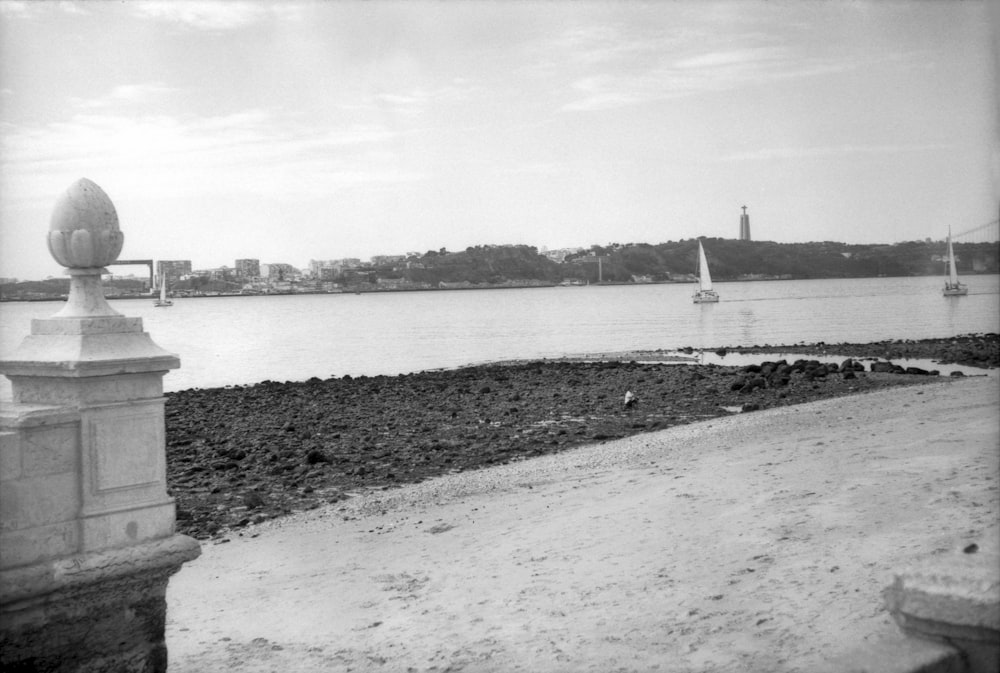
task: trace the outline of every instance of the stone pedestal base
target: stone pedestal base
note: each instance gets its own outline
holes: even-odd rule
[[[165,593],[169,578],[184,562],[199,556],[200,548],[196,541],[186,536],[176,535],[169,538],[129,548],[60,558],[46,563],[0,571],[0,668],[6,673],[36,671],[67,673],[161,673],[167,670],[165,635],[166,608]]]
[[[991,538],[980,551],[968,554],[958,553],[933,558],[897,574],[894,582],[884,592],[887,608],[903,632],[910,636],[947,644],[960,651],[967,670],[973,673],[993,673],[1000,670],[1000,554],[996,553],[1000,545],[995,538]]]

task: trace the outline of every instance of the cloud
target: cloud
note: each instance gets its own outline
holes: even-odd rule
[[[300,9],[299,4],[244,1],[178,0],[151,0],[139,2],[128,3],[127,7],[138,17],[183,25],[196,30],[219,31],[235,30],[271,17],[293,18],[298,16]]]
[[[561,85],[568,96],[560,109],[573,112],[611,109],[710,93],[731,91],[781,81],[855,70],[875,58],[888,58],[892,55],[858,57],[855,53],[832,53],[816,46],[814,25],[808,21],[796,22],[796,13],[767,11],[759,15],[728,3],[709,3],[696,6],[680,4],[671,7],[675,20],[668,22],[628,22],[578,25],[567,28],[561,35],[533,44],[535,63],[532,75],[542,78],[569,77]]]
[[[730,91],[782,80],[815,76],[855,69],[860,65],[848,59],[837,61],[815,57],[804,57],[784,48],[772,47],[760,47],[723,51],[715,50],[692,54],[669,63],[653,63],[649,66],[625,68],[616,73],[605,73],[583,77],[572,83],[571,88],[583,95],[563,106],[563,111],[580,111],[601,110],[672,99],[712,92]]]
[[[792,159],[834,157],[861,154],[882,154],[908,152],[922,152],[950,149],[954,146],[947,144],[920,144],[916,145],[850,145],[792,148],[763,148],[755,151],[730,154],[719,158],[720,162],[766,161]]]
[[[339,102],[338,107],[344,110],[389,112],[393,115],[406,119],[408,124],[414,124],[430,107],[459,103],[484,94],[486,90],[482,87],[465,80],[457,80],[432,89],[426,89],[417,87],[394,91],[384,91],[357,97],[348,102]]]
[[[782,59],[785,55],[783,50],[775,47],[760,47],[736,50],[709,52],[682,59],[674,63],[674,69],[714,68],[736,66]]]
[[[177,90],[160,83],[153,83],[122,85],[117,86],[105,95],[94,99],[71,98],[70,102],[76,109],[100,109],[125,105],[139,105],[154,101]]]
[[[38,3],[30,3],[25,1],[7,0],[2,0],[0,3],[0,15],[15,16],[31,16],[34,11],[39,8]]]
[[[639,56],[658,53],[674,42],[675,38],[661,35],[625,38],[619,28],[609,25],[591,25],[574,27],[555,39],[544,44],[544,50],[550,54],[554,53],[559,54],[560,63],[568,53],[570,62],[586,65],[595,65],[619,62]]]
[[[84,15],[88,14],[84,4],[83,4],[69,0],[63,0],[58,3],[59,9],[68,14],[80,15]]]
[[[223,116],[179,118],[162,115],[132,116],[94,112],[79,113],[66,122],[34,126],[3,125],[0,135],[0,153],[4,155],[3,176],[9,198],[25,203],[43,202],[81,175],[113,176],[111,180],[139,198],[154,198],[218,194],[287,197],[319,197],[349,187],[421,180],[423,176],[401,164],[390,143],[399,135],[377,124],[322,128],[310,127],[294,117],[281,117],[264,110],[252,109]]]
[[[560,163],[546,162],[537,162],[514,166],[502,169],[500,173],[509,175],[553,176],[566,174],[567,170],[565,165]]]
[[[76,15],[85,15],[89,14],[86,2],[67,0],[61,0],[57,2],[45,2],[38,0],[27,1],[15,0],[0,0],[0,15],[11,17],[34,18],[49,14],[53,9],[65,14]]]

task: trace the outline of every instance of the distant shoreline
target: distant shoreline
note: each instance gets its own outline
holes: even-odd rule
[[[351,288],[334,291],[324,291],[318,290],[283,292],[195,294],[191,295],[172,294],[171,299],[229,298],[236,297],[273,297],[307,295],[335,295],[405,293],[451,291],[531,289],[563,287],[569,288],[580,287],[671,285],[694,285],[698,281],[686,280],[666,280],[668,281],[632,282],[609,281],[579,285],[567,285],[560,283],[545,283],[525,285],[477,285],[466,287],[420,288],[369,288],[357,289]],[[934,277],[932,276],[911,276],[865,276],[809,278],[755,278],[715,281],[720,283],[766,282],[796,280],[847,280],[881,278],[895,278]],[[29,302],[45,302],[66,301],[67,296],[49,296],[34,298],[8,298],[0,297],[0,303]],[[156,294],[140,295],[107,296],[107,300],[149,300],[156,299]],[[972,274],[978,276],[998,275],[993,273]]]

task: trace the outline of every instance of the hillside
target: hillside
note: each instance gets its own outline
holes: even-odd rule
[[[426,289],[515,285],[549,285],[564,282],[608,282],[612,283],[690,281],[695,271],[698,238],[654,244],[640,243],[594,245],[557,262],[528,245],[485,245],[454,252],[442,248],[380,266],[367,264],[344,270],[330,278],[286,282],[284,288],[265,290],[271,292],[327,291],[336,287],[348,290]],[[858,277],[944,275],[944,242],[914,241],[883,245],[864,245],[833,242],[783,243],[712,238],[702,238],[714,280],[851,278]],[[963,275],[1000,272],[1000,243],[955,243],[958,271]],[[68,278],[52,278],[42,281],[29,281],[0,285],[0,300],[54,298],[68,293]],[[212,281],[206,275],[172,283],[171,290],[199,294],[239,293],[241,285],[229,269],[224,279]],[[116,279],[105,282],[107,296],[143,294],[143,280]]]

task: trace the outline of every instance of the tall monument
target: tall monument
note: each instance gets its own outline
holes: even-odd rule
[[[749,216],[747,213],[747,206],[743,205],[742,208],[743,212],[740,218],[740,225],[739,240],[744,241],[751,241]]]
[[[47,239],[50,254],[67,269],[71,282],[68,300],[53,317],[32,320],[30,335],[0,362],[0,372],[11,380],[13,400],[0,408],[0,669],[23,671],[162,673],[166,670],[165,621],[167,580],[183,564],[199,555],[198,542],[175,532],[175,503],[167,491],[162,376],[179,365],[179,358],[156,345],[142,327],[142,319],[120,314],[105,301],[100,277],[119,255],[124,240],[114,205],[102,189],[88,179],[79,179],[56,202]]]

